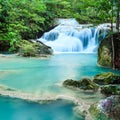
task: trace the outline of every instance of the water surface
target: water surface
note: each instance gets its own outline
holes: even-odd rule
[[[79,80],[84,77],[88,77],[92,78],[96,74],[110,71],[118,73],[120,72],[114,71],[110,69],[99,67],[97,65],[96,54],[79,54],[75,53],[77,54],[57,54],[49,58],[44,59],[34,58],[9,57],[6,57],[0,58],[0,84],[6,85],[6,86],[17,89],[22,91],[35,93],[45,95],[57,95],[61,94],[68,95],[76,95],[77,98],[82,98],[85,100],[89,99],[93,101],[97,101],[102,97],[97,94],[96,92],[96,94],[88,93],[84,94],[79,91],[66,89],[58,85],[60,84],[65,80],[69,78],[75,80]],[[3,120],[84,120],[81,118],[79,118],[73,110],[75,106],[71,103],[69,103],[65,101],[58,101],[47,104],[41,104],[26,102],[22,100],[6,98],[1,96],[0,99],[0,119]]]

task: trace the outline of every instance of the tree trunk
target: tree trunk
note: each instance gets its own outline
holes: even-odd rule
[[[120,12],[120,0],[117,0],[117,7],[116,20],[116,26],[117,32],[119,32],[119,28],[120,20],[120,14],[119,16]]]
[[[115,68],[115,53],[114,42],[113,31],[114,33],[113,27],[113,23],[114,11],[113,6],[114,8],[113,0],[112,2],[112,7],[111,5],[112,12],[111,25],[111,30],[112,36],[111,37],[112,51],[112,66],[114,70]]]

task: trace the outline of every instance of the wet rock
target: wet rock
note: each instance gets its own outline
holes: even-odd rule
[[[80,89],[86,90],[90,90],[97,91],[99,87],[98,85],[88,78],[84,78],[78,82],[80,82]]]
[[[97,91],[99,87],[98,85],[88,78],[84,78],[78,81],[70,79],[66,80],[63,82],[63,86],[68,87],[78,88],[84,90],[90,90]]]
[[[120,86],[118,85],[104,85],[106,86],[102,86],[101,89],[101,93],[105,95],[106,96],[116,95],[120,95]]]
[[[115,74],[111,72],[107,72],[105,73],[99,74],[95,76],[94,77],[93,82],[95,82],[97,84],[101,85],[114,84],[120,84],[120,75]]]
[[[71,87],[80,88],[80,82],[75,80],[69,79],[68,79],[63,82],[63,86],[67,87]]]
[[[90,112],[92,116],[95,120],[120,120],[120,96],[116,95],[115,96],[111,96],[103,100],[99,101],[99,102],[92,105],[91,106],[89,109]]]

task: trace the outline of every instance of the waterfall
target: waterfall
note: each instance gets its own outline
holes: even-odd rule
[[[38,39],[38,40],[51,47],[55,53],[58,52],[75,52],[88,53],[92,53],[97,51],[97,47],[99,43],[99,41],[103,39],[104,38],[106,34],[106,30],[103,25],[100,25],[96,27],[87,27],[91,25],[81,25],[74,19],[61,19],[63,20],[59,20],[59,25],[50,31],[45,33],[44,34],[41,38]]]

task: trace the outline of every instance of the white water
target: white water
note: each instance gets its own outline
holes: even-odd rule
[[[99,43],[99,41],[103,39],[105,37],[106,33],[106,27],[103,26],[105,25],[100,25],[96,27],[87,27],[91,25],[81,25],[74,19],[63,19],[59,20],[59,25],[50,31],[45,33],[44,34],[40,39],[37,40],[44,42],[43,43],[51,47],[55,53],[62,52],[75,52],[88,53],[92,53],[97,51],[97,47]],[[102,31],[102,34],[100,34],[100,31]]]

